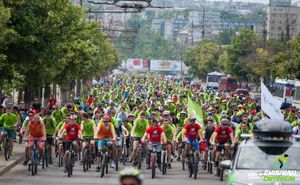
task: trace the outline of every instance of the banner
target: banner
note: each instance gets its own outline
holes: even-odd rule
[[[168,60],[151,60],[150,63],[150,71],[157,71],[174,72],[180,72],[182,69],[182,61]]]
[[[264,112],[272,119],[276,119],[283,120],[284,118],[283,114],[281,112],[280,108],[282,103],[281,101],[274,98],[262,81],[261,82],[261,107],[263,111]]]
[[[190,98],[190,96],[188,96],[188,115],[192,115],[196,117],[197,122],[203,127],[203,116],[201,107]]]
[[[147,72],[149,69],[149,60],[139,59],[128,59],[126,63],[126,67],[127,71],[140,72]]]

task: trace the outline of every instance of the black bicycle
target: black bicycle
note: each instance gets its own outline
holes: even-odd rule
[[[200,151],[198,151],[196,145],[198,145],[198,141],[193,141],[191,144],[191,149],[189,153],[190,153],[189,157],[189,161],[188,165],[189,169],[189,177],[195,176],[194,177],[194,179],[197,179],[198,169],[198,165],[199,161],[198,154],[196,154]]]
[[[162,174],[165,175],[167,171],[167,164],[168,166],[167,157],[167,145],[165,144],[163,144],[162,149]]]
[[[87,142],[86,143],[85,147],[83,149],[82,160],[83,158],[83,170],[84,172],[88,171],[89,167],[90,169],[93,162],[92,151],[92,147],[94,147],[94,145],[91,145],[91,140],[93,140],[93,138],[91,137],[84,137],[83,141]]]
[[[73,141],[66,141],[66,145],[69,146],[69,149],[67,153],[67,164],[66,162],[67,173],[68,177],[71,177],[73,174],[73,168],[75,164],[75,154],[73,150]]]
[[[8,161],[10,159],[11,153],[11,144],[9,136],[8,137],[8,132],[4,129],[3,128],[1,133],[2,137],[2,145],[4,153],[5,160]]]

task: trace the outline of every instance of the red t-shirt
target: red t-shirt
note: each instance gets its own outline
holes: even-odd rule
[[[200,125],[195,123],[193,126],[189,124],[186,124],[184,127],[184,128],[186,131],[185,136],[190,139],[192,140],[196,140],[198,136],[198,131],[201,130],[201,126]]]
[[[222,143],[228,142],[228,141],[230,137],[230,133],[234,132],[233,131],[230,127],[225,128],[227,129],[222,129],[220,125],[219,127],[216,128],[215,131],[217,134],[216,140],[219,144],[219,142]]]
[[[49,98],[48,103],[51,107],[57,103],[56,99],[50,99]]]
[[[65,125],[64,128],[65,129],[67,130],[66,140],[68,141],[71,140],[78,139],[78,133],[80,130],[80,125],[76,124],[72,125],[69,123]]]
[[[149,134],[149,142],[160,142],[161,134],[162,133],[165,131],[160,127],[155,128],[152,126],[151,126],[146,129],[146,133]]]

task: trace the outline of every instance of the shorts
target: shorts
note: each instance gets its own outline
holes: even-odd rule
[[[153,146],[156,145],[156,152],[161,152],[162,150],[162,146],[160,142],[149,142],[147,146],[149,147],[147,148],[150,152],[151,151],[153,150]]]
[[[192,146],[191,147],[195,149],[193,150],[199,150],[199,142],[196,138],[196,140],[192,140],[192,139],[186,137],[185,140],[185,142],[191,144]]]
[[[53,139],[52,135],[47,135],[46,137],[46,141],[48,145],[53,145]]]
[[[37,147],[42,149],[43,147],[44,149],[44,143],[46,142],[42,141],[43,137],[38,138],[31,136],[29,136],[28,143],[27,142],[28,145],[26,146],[31,147],[34,145],[34,140],[37,139],[38,140],[37,145]]]
[[[63,143],[63,147],[65,151],[71,150],[70,149],[71,143],[72,145],[74,141],[77,142],[78,145],[78,141],[76,140],[70,140],[68,141],[64,141]]]
[[[112,139],[110,138],[104,138],[106,139],[99,140],[98,143],[98,148],[102,148],[106,145],[104,144],[111,145],[112,145]]]
[[[222,150],[223,147],[224,149],[224,145],[228,142],[220,142],[216,144],[216,151],[221,152]]]
[[[123,142],[123,138],[117,138],[116,142],[116,146],[122,146]]]
[[[1,130],[1,132],[5,132],[6,131],[9,138],[14,138],[14,130],[12,129],[13,130],[8,130],[4,127],[2,127]]]

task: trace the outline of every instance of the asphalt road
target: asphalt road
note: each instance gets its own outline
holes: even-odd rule
[[[31,185],[35,184],[42,185],[60,185],[64,184],[81,185],[87,184],[108,185],[118,185],[118,172],[115,171],[115,169],[110,168],[108,174],[104,178],[100,178],[100,173],[96,173],[93,165],[90,171],[83,173],[82,166],[76,163],[72,178],[71,176],[69,179],[66,174],[63,173],[63,169],[58,167],[56,163],[46,169],[42,170],[40,165],[36,176],[31,176],[31,173],[21,163],[12,169],[4,175],[0,177],[0,185]],[[219,181],[217,177],[206,172],[202,170],[200,170],[197,181],[188,177],[187,170],[183,171],[180,163],[176,162],[177,163],[173,163],[173,169],[167,171],[167,173],[164,177],[159,170],[156,179],[151,179],[151,171],[146,169],[144,164],[142,171],[144,175],[144,185],[199,185],[224,185],[227,183]]]

